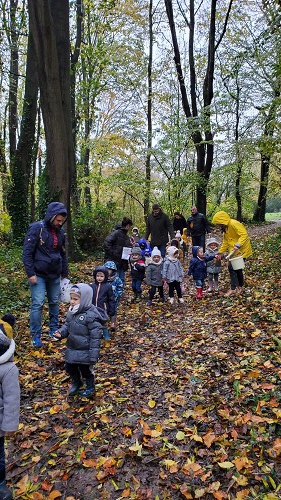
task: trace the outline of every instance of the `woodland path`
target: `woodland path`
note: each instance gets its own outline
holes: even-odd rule
[[[202,301],[195,300],[193,286],[187,282],[183,306],[156,303],[149,309],[144,303],[130,304],[129,282],[120,307],[118,330],[107,349],[103,346],[96,370],[96,395],[94,400],[67,400],[68,378],[64,371],[63,344],[45,342],[43,350],[35,351],[30,347],[27,326],[17,341],[18,364],[20,369],[22,391],[21,430],[8,444],[8,483],[13,486],[16,498],[38,500],[61,498],[66,500],[131,499],[171,500],[200,498],[206,500],[281,499],[280,476],[281,434],[280,347],[281,343],[280,320],[281,301],[280,284],[280,244],[267,250],[266,238],[280,226],[280,222],[249,229],[257,256],[247,263],[247,287],[245,295],[226,298],[218,294],[206,294]],[[89,282],[92,274],[93,261],[79,265],[79,278]],[[227,289],[229,278],[225,268],[220,287]],[[24,321],[27,325],[27,311]]]

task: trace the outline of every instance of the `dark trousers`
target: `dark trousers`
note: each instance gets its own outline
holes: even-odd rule
[[[202,247],[205,252],[205,234],[202,235],[198,236],[192,236],[192,246],[197,246]]]
[[[242,269],[236,270],[234,270],[231,264],[232,263],[229,263],[228,268],[230,274],[231,288],[233,290],[234,290],[238,287],[243,287],[244,281],[243,271]]]
[[[4,436],[1,436],[0,439],[0,483],[1,485],[4,481],[5,482],[6,475],[5,468],[5,440]]]
[[[74,364],[66,363],[65,368],[66,368],[66,372],[70,375],[71,379],[76,382],[81,381],[81,378],[88,379],[94,377],[93,373],[90,368],[91,365],[81,364]]]
[[[141,293],[142,291],[141,284],[142,286],[142,280],[137,278],[132,278],[132,289],[134,293]]]
[[[172,298],[174,297],[174,291],[175,289],[178,297],[178,298],[182,298],[181,283],[177,281],[172,281],[174,282],[168,283],[169,289],[169,297]]]
[[[152,301],[157,290],[158,289],[159,294],[160,298],[164,298],[164,295],[163,286],[151,286],[151,287],[149,291],[149,300],[151,300]]]

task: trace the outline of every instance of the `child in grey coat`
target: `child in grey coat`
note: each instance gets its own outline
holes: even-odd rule
[[[168,282],[169,292],[169,301],[172,305],[174,302],[174,290],[177,294],[179,303],[183,303],[181,283],[182,283],[184,274],[183,268],[179,260],[179,252],[177,248],[171,245],[167,250],[167,255],[164,262],[162,274],[164,282]]]
[[[216,259],[207,262],[207,267],[208,283],[209,287],[207,291],[210,292],[214,291],[218,291],[219,285],[219,274],[221,271],[221,261]],[[207,240],[206,245],[205,257],[216,256],[218,253],[219,243],[215,238],[211,238]]]
[[[102,309],[98,308],[92,304],[93,294],[93,289],[89,285],[82,283],[78,283],[77,285],[73,285],[70,291],[70,307],[66,317],[66,324],[54,334],[54,338],[59,339],[67,338],[66,349],[65,353],[66,369],[72,380],[72,385],[69,390],[68,396],[72,397],[79,393],[83,397],[91,397],[94,393],[94,377],[93,366],[97,361],[99,356],[101,339],[103,334],[102,324],[108,320],[106,312]],[[86,382],[86,388],[79,391],[83,385],[83,378]]]
[[[151,256],[152,261],[148,265],[146,271],[146,281],[147,285],[150,285],[149,295],[149,299],[147,302],[148,306],[152,305],[152,301],[158,288],[160,299],[163,303],[165,301],[164,296],[162,276],[163,262],[163,258],[161,257],[161,253],[158,247],[154,247],[152,251]]]
[[[13,357],[15,349],[15,344],[13,339],[8,338],[2,330],[0,332],[0,498],[4,500],[12,500],[12,493],[6,485],[5,452],[5,437],[12,434],[17,431],[19,424],[20,400],[19,374],[18,369],[13,361]]]

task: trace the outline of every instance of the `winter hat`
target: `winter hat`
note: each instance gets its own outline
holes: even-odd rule
[[[139,228],[137,227],[133,227],[132,232],[135,233],[139,233]]]
[[[210,244],[215,243],[218,247],[219,245],[219,243],[216,238],[213,237],[209,239],[206,241],[206,246],[207,248]]]
[[[81,292],[78,286],[74,285],[73,285],[70,290],[70,294],[75,294],[79,296],[81,296]]]
[[[5,334],[5,333],[0,330],[0,356],[2,356],[8,349],[11,343],[11,339],[8,338]]]
[[[176,252],[178,253],[178,249],[174,246],[170,246],[169,248],[168,246],[167,253],[169,257],[174,257]]]
[[[141,250],[139,246],[136,246],[132,248],[132,250],[131,254],[136,254],[141,255]]]
[[[155,246],[152,251],[151,255],[152,259],[154,256],[160,256],[161,258],[161,253],[157,246]]]
[[[181,238],[181,234],[179,230],[177,230],[175,236],[175,238]]]

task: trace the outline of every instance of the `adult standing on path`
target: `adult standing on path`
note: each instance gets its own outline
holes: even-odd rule
[[[172,240],[174,237],[174,230],[171,222],[167,214],[164,213],[158,203],[152,206],[152,213],[148,215],[147,219],[146,228],[146,233],[145,238],[147,241],[151,234],[151,248],[157,246],[161,253],[162,258],[166,257],[165,256],[166,250],[166,245],[169,240],[169,235]]]
[[[223,236],[223,241],[218,254],[219,258],[225,251],[232,252],[234,256],[241,256],[246,259],[252,255],[252,251],[250,239],[247,231],[244,225],[240,222],[230,217],[225,211],[219,211],[214,216],[212,220],[212,224],[220,225]],[[231,284],[231,289],[225,294],[228,296],[241,293],[243,290],[244,280],[243,271],[242,269],[234,270],[230,261],[229,262],[228,269],[229,269]]]
[[[30,321],[30,329],[33,346],[42,347],[41,334],[42,324],[42,311],[45,299],[45,294],[47,293],[49,312],[49,335],[52,337],[59,327],[59,307],[60,279],[68,276],[68,266],[65,248],[65,233],[62,227],[66,220],[67,216],[67,208],[61,203],[57,202],[53,202],[48,205],[44,219],[31,224],[25,236],[23,251],[23,261],[30,287],[31,298]]]
[[[112,261],[116,264],[117,270],[118,275],[124,284],[125,280],[125,273],[128,269],[128,264],[129,254],[127,259],[122,259],[123,249],[127,247],[128,248],[132,248],[133,244],[132,240],[129,236],[128,233],[131,228],[133,224],[132,220],[124,216],[120,226],[107,236],[104,242],[104,261]]]
[[[178,231],[180,231],[181,236],[183,233],[183,229],[186,228],[187,228],[187,222],[184,216],[179,212],[174,212],[173,227],[175,233]]]
[[[198,246],[202,247],[205,252],[205,239],[206,233],[210,233],[210,224],[208,220],[205,215],[199,212],[198,211],[196,206],[191,207],[191,216],[188,217],[187,222],[187,228],[188,234],[192,239],[192,246]]]

